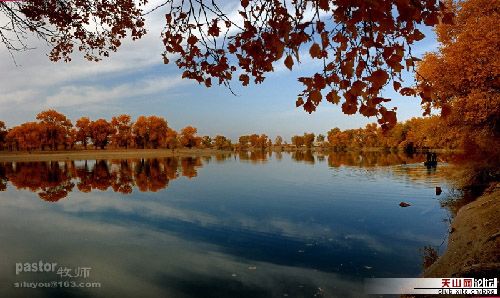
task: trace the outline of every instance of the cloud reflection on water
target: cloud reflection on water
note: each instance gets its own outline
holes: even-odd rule
[[[2,286],[5,296],[54,296],[65,294],[89,294],[102,297],[123,293],[131,297],[199,297],[211,292],[216,297],[280,297],[287,293],[290,297],[310,297],[321,292],[326,297],[360,297],[363,276],[414,276],[419,270],[418,248],[428,244],[439,245],[447,226],[436,223],[445,213],[429,195],[431,189],[403,176],[416,174],[418,181],[439,181],[439,174],[419,174],[417,170],[396,172],[392,168],[402,163],[400,157],[362,157],[349,155],[312,159],[283,153],[278,164],[278,154],[235,159],[231,155],[209,158],[169,159],[118,161],[58,162],[1,164],[0,181],[7,185],[7,191],[0,193],[0,225],[4,228],[0,236],[2,240],[0,281],[5,285],[19,279],[14,272],[14,263],[43,260],[76,266],[92,266],[92,277],[103,284],[103,288],[64,292],[47,290],[20,290]],[[56,193],[61,190],[67,193],[54,204],[35,199],[32,193]],[[403,193],[418,200],[411,209],[399,209],[397,203]],[[254,160],[258,164],[254,166],[239,162]],[[314,181],[314,189],[303,188]],[[391,164],[395,166],[381,168],[379,164]],[[352,187],[361,181],[367,186]],[[419,157],[413,157],[408,163],[417,162]],[[304,175],[299,177],[294,174],[298,169]]]

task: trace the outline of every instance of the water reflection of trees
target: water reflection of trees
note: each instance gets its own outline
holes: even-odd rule
[[[7,183],[8,179],[6,173],[6,169],[4,165],[5,165],[4,163],[0,163],[0,191],[5,191],[7,187]]]
[[[43,200],[50,201],[57,201],[67,196],[69,192],[73,189],[74,185],[72,181],[72,174],[74,174],[74,167],[71,163],[47,162],[29,162],[27,163],[18,163],[14,164],[10,163],[5,163],[0,166],[4,169],[0,170],[0,171],[4,172],[7,179],[14,186],[19,189],[26,189],[37,193]]]
[[[272,152],[268,152],[263,150],[255,150],[253,151],[240,151],[238,152],[238,156],[240,161],[248,161],[254,164],[262,163],[266,163],[268,160],[268,158],[272,156]]]
[[[336,152],[328,155],[328,163],[330,167],[350,166],[367,167],[388,166],[406,164],[423,163],[426,159],[425,154],[409,154],[402,152],[379,152],[375,151],[373,152]],[[439,162],[446,162],[453,156],[444,154],[439,156]]]
[[[370,152],[339,152],[328,155],[328,163],[330,167],[350,166],[365,167],[373,167],[417,163],[423,162],[425,159],[423,155],[416,154],[414,155],[410,155],[402,153],[392,153]]]
[[[303,162],[309,164],[314,164],[315,162],[315,157],[311,151],[309,150],[303,151],[300,150],[292,152],[292,159],[298,162]]]
[[[105,191],[109,189],[119,193],[128,194],[135,188],[143,192],[154,192],[168,187],[169,181],[182,176],[192,178],[197,176],[197,169],[203,165],[200,157],[191,157],[175,158],[174,157],[159,159],[120,160],[74,161],[58,162],[54,161],[44,162],[10,162],[0,163],[0,190],[6,190],[8,180],[16,189],[25,189],[37,193],[42,200],[54,202],[66,197],[75,187],[82,192],[90,192],[94,190]]]
[[[57,201],[67,196],[75,187],[81,192],[89,192],[97,190],[104,191],[111,189],[115,192],[126,194],[132,193],[134,189],[143,192],[155,192],[168,187],[170,181],[182,176],[190,179],[197,176],[199,168],[213,161],[219,164],[238,157],[240,161],[248,161],[255,164],[265,163],[270,159],[281,160],[284,153],[280,152],[254,151],[250,152],[243,151],[236,154],[220,154],[208,157],[184,157],[180,158],[172,157],[157,159],[112,160],[49,162],[8,162],[0,163],[0,191],[6,190],[8,181],[18,189],[26,189],[36,193],[45,201]],[[355,152],[315,153],[310,151],[293,151],[290,155],[293,161],[306,163],[311,165],[327,161],[330,167],[335,168],[343,166],[367,169],[382,169],[386,166],[413,164],[408,166],[392,167],[387,171],[391,176],[403,178],[414,183],[424,182],[433,184],[443,180],[446,171],[439,171],[435,174],[435,169],[427,169],[422,165],[426,155],[417,154],[411,155],[401,153]],[[446,161],[450,156],[441,155],[439,161]]]
[[[343,166],[363,169],[363,171],[376,171],[380,174],[382,170],[394,179],[402,179],[411,183],[424,183],[433,186],[438,186],[442,183],[449,184],[452,179],[449,172],[453,168],[449,166],[442,168],[438,165],[441,170],[437,171],[437,166],[427,167],[423,164],[426,159],[425,154],[408,154],[401,152],[336,152],[328,155],[328,165],[332,168],[338,168]],[[449,154],[441,154],[438,159],[440,163],[454,162],[455,155]]]

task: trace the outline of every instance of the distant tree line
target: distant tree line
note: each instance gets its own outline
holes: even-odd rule
[[[167,121],[161,116],[139,116],[134,123],[131,116],[125,114],[112,117],[111,121],[104,119],[91,120],[87,117],[82,117],[76,121],[75,125],[63,114],[54,110],[48,110],[39,113],[36,117],[37,121],[29,122],[7,129],[4,122],[0,121],[0,148],[13,151],[54,150],[73,150],[78,146],[85,149],[92,145],[95,149],[118,148],[139,148],[143,149],[148,148],[154,149],[161,148],[175,149],[181,147],[192,148],[201,146],[202,138],[197,135],[197,129],[189,125],[178,132],[169,127]],[[228,144],[220,145],[220,136],[216,136],[216,145],[222,148]]]
[[[388,149],[393,149],[407,151],[414,151],[418,149],[437,148],[456,149],[461,147],[464,141],[463,136],[458,130],[454,130],[449,128],[441,117],[436,116],[421,118],[413,118],[402,123],[398,123],[390,130],[384,130],[375,123],[369,124],[363,128],[342,130],[338,128],[333,128],[325,134],[304,133],[303,135],[295,135],[291,137],[290,143],[286,143],[280,135],[276,137],[274,143],[265,134],[259,135],[255,134],[241,136],[235,147],[239,149],[278,147],[284,149],[303,148],[307,149],[309,148],[318,147],[336,151],[342,151],[371,148]]]
[[[460,132],[450,129],[439,116],[421,118],[413,118],[402,123],[397,123],[391,130],[385,131],[379,127],[374,123],[366,125],[364,128],[354,129],[348,129],[343,131],[338,128],[331,129],[327,134],[327,145],[337,151],[344,151],[348,149],[367,148],[373,148],[396,149],[407,151],[414,151],[418,149],[436,148],[453,149],[461,148],[463,143],[463,137]]]
[[[46,110],[38,114],[35,121],[29,122],[7,129],[4,122],[0,121],[0,148],[4,150],[17,151],[87,149],[91,146],[95,149],[120,148],[126,149],[133,148],[145,149],[208,148],[223,150],[254,150],[277,149],[306,148],[319,147],[336,151],[344,151],[352,149],[372,148],[399,149],[409,151],[425,148],[447,148],[454,149],[460,146],[459,136],[444,125],[441,118],[437,116],[422,118],[413,118],[405,122],[396,124],[392,130],[383,130],[375,123],[367,125],[363,128],[342,130],[338,128],[334,128],[324,134],[305,133],[301,135],[293,135],[289,144],[280,136],[275,137],[274,142],[265,134],[241,135],[235,145],[228,137],[220,135],[214,137],[206,136],[198,136],[197,128],[190,126],[185,127],[178,132],[171,128],[163,117],[157,116],[140,116],[133,122],[131,116],[124,114],[112,117],[110,121],[103,119],[92,120],[87,117],[82,117],[76,121],[75,125],[63,114],[54,110]]]

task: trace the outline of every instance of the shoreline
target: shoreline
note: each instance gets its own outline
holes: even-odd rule
[[[191,149],[184,148],[172,150],[173,149],[140,149],[134,148],[132,149],[84,149],[68,150],[46,151],[34,151],[30,153],[26,151],[0,151],[0,162],[19,162],[42,161],[88,160],[93,159],[147,158],[203,156],[209,156],[219,154],[226,154],[240,152],[237,150],[201,149],[197,148]],[[339,151],[333,150],[333,148],[323,147],[302,148],[284,147],[278,148],[274,147],[261,150],[267,152],[294,152],[301,151],[305,152],[309,151],[321,154],[355,152],[363,152],[404,153],[403,151],[393,150],[388,150],[385,148],[355,148]],[[444,154],[453,153],[457,153],[460,151],[445,149],[430,149],[434,152]],[[241,151],[251,152],[253,151],[262,151],[256,148],[249,148]],[[413,153],[423,153],[427,151],[419,150]]]
[[[104,150],[83,150],[61,151],[38,151],[30,153],[24,151],[22,152],[0,152],[0,162],[8,162],[53,161],[77,160],[106,159],[126,159],[164,157],[179,157],[202,156],[208,156],[218,154],[227,154],[234,151],[210,149],[178,149],[174,150],[168,149],[106,149]]]
[[[500,183],[493,183],[484,193],[473,201],[461,207],[457,213],[451,224],[450,229],[447,250],[436,261],[423,272],[423,277],[429,278],[458,277],[491,278],[496,277],[500,274],[500,228],[498,224],[498,214],[500,214]]]

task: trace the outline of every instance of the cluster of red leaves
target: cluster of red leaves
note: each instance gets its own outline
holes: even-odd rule
[[[7,4],[3,4],[2,9],[7,9],[13,24],[17,25],[19,31],[28,30],[34,32],[40,37],[48,41],[53,47],[49,58],[54,61],[60,60],[71,61],[70,55],[75,48],[85,53],[85,58],[92,61],[97,61],[102,57],[108,57],[110,51],[116,51],[121,44],[121,40],[129,35],[135,40],[145,35],[144,20],[140,6],[145,4],[147,0],[141,0],[137,3],[133,0],[67,0],[63,1],[57,0],[32,0],[14,2]],[[21,19],[20,14],[25,15]]]
[[[298,78],[304,87],[296,102],[297,107],[301,106],[309,113],[313,112],[324,98],[331,103],[340,104],[345,115],[359,113],[368,117],[375,116],[383,128],[393,127],[396,122],[395,109],[388,109],[383,105],[391,99],[380,97],[381,89],[392,82],[393,89],[403,95],[420,95],[424,101],[429,101],[432,92],[429,87],[419,90],[402,86],[401,71],[405,68],[413,68],[417,58],[411,55],[411,44],[424,38],[424,34],[416,28],[420,25],[452,24],[454,12],[439,0],[240,0],[239,14],[235,17],[226,14],[214,1],[202,0],[188,0],[182,1],[166,0],[156,8],[164,7],[168,10],[165,16],[166,25],[162,35],[165,50],[163,54],[164,62],[169,64],[169,58],[175,57],[175,63],[183,72],[183,77],[193,79],[210,87],[213,79],[219,84],[229,85],[235,74],[245,87],[252,81],[260,84],[265,78],[265,74],[274,71],[275,62],[282,61],[290,71],[307,51],[311,59],[322,61],[322,69],[311,76]],[[142,8],[148,0],[33,0],[0,4],[0,12],[10,18],[15,33],[30,31],[54,45],[50,55],[51,60],[69,60],[74,49],[82,51],[87,59],[96,61],[116,50],[127,35],[136,40],[146,33]],[[2,39],[10,50],[9,43]]]
[[[294,0],[290,2],[282,0],[263,1],[255,0],[241,0],[240,20],[230,19],[215,6],[208,6],[199,0],[200,9],[194,9],[193,4],[171,5],[166,17],[166,27],[162,37],[165,47],[164,57],[165,63],[169,62],[168,56],[177,55],[176,65],[184,70],[183,77],[193,79],[208,86],[212,85],[212,79],[217,79],[219,84],[228,84],[237,71],[242,85],[248,85],[251,79],[256,83],[262,83],[265,73],[274,71],[273,63],[282,60],[287,68],[292,70],[295,62],[300,62],[303,47],[307,49],[311,58],[323,60],[323,69],[310,77],[302,77],[298,79],[305,87],[296,102],[297,107],[301,106],[309,113],[314,112],[324,97],[329,103],[341,104],[344,114],[354,114],[358,112],[366,116],[376,116],[382,128],[390,128],[396,124],[396,113],[382,105],[391,99],[379,97],[381,90],[392,80],[394,90],[404,95],[416,95],[416,90],[408,87],[402,88],[401,71],[405,68],[412,68],[418,59],[411,55],[411,44],[424,38],[424,34],[415,27],[420,24],[429,26],[452,22],[453,16],[440,1],[418,0],[414,1],[404,0]]]

